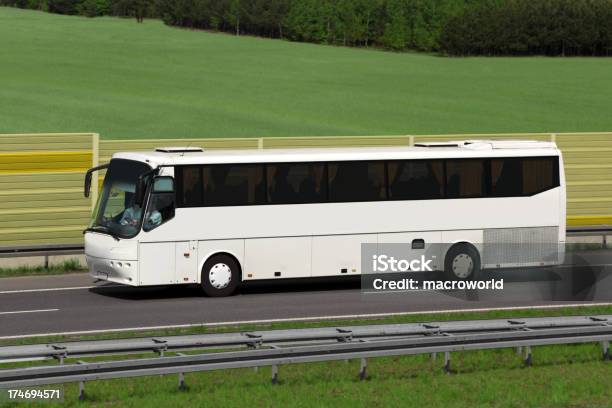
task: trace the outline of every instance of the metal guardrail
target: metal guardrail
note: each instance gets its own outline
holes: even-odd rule
[[[272,366],[272,383],[278,382],[278,365],[356,359],[361,359],[359,378],[366,378],[367,358],[404,355],[431,354],[444,353],[444,369],[450,370],[450,353],[457,351],[493,349],[516,347],[523,353],[526,366],[532,364],[532,346],[601,342],[603,359],[610,360],[609,344],[612,339],[612,315],[545,318],[480,320],[413,324],[378,325],[288,330],[259,331],[244,333],[211,334],[157,338],[147,338],[4,347],[0,348],[0,362],[21,357],[57,357],[62,364],[66,357],[90,356],[128,352],[157,351],[161,357],[101,362],[79,362],[72,364],[6,369],[0,371],[0,388],[33,386],[71,382],[80,382],[80,398],[83,397],[85,381],[179,373],[179,388],[185,386],[184,373],[236,368]],[[207,352],[189,355],[181,354],[178,350],[246,346],[244,351]],[[177,352],[175,356],[164,356],[169,351]]]
[[[35,256],[71,254],[82,253],[84,250],[84,245],[80,244],[62,244],[60,245],[40,245],[32,246],[0,247],[0,258]]]
[[[602,247],[605,248],[607,247],[607,236],[612,234],[612,226],[593,226],[575,227],[571,227],[567,228],[566,234],[569,236],[601,236],[602,240]]]
[[[45,256],[47,259],[49,256],[75,254],[82,254],[85,247],[81,244],[64,244],[62,245],[44,245],[30,246],[8,247],[0,247],[0,258],[36,256]],[[612,234],[612,226],[604,225],[600,226],[568,227],[566,231],[568,236],[601,236],[604,248],[607,244],[607,236]]]
[[[0,259],[5,258],[30,257],[44,257],[44,268],[49,268],[49,256],[70,255],[79,255],[84,253],[84,245],[80,244],[61,244],[59,245],[46,245],[24,246],[5,248],[0,248]]]

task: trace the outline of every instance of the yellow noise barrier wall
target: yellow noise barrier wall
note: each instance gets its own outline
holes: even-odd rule
[[[12,247],[44,245],[73,244],[82,242],[82,232],[91,212],[91,200],[83,197],[83,176],[86,170],[95,165],[97,158],[97,134],[34,134],[0,135],[0,247]]]
[[[108,161],[115,151],[149,150],[162,146],[198,146],[207,149],[241,149],[361,146],[410,145],[420,141],[482,139],[523,139],[556,141],[564,154],[568,194],[568,226],[612,224],[612,133],[517,134],[437,135],[298,137],[118,140],[99,140],[97,133],[59,134],[0,135],[0,247],[10,247],[57,244],[82,244],[82,231],[85,227],[92,207],[97,197],[97,186],[94,182],[91,199],[84,199],[82,191],[84,173],[88,168]]]

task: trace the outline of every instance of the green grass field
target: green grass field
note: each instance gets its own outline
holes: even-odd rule
[[[419,54],[333,47],[170,28],[155,20],[139,24],[130,19],[69,17],[0,7],[0,133],[97,131],[105,138],[273,136],[310,135],[358,135],[499,132],[594,131],[612,130],[612,58],[448,58]]]

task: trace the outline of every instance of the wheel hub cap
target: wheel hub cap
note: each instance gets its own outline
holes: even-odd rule
[[[466,254],[459,254],[453,259],[452,263],[452,267],[454,275],[462,279],[467,278],[472,272],[474,267],[472,258]]]
[[[213,265],[209,272],[209,280],[212,286],[217,289],[221,289],[225,288],[230,284],[231,280],[231,270],[228,265],[222,263],[218,263]]]

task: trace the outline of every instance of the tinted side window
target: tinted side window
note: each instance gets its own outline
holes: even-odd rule
[[[414,160],[410,161],[388,161],[389,199],[398,200],[437,199],[443,198],[444,190],[444,178],[443,161],[439,160]]]
[[[314,203],[326,201],[327,196],[327,185],[325,177],[325,164],[319,163],[275,163],[266,165],[268,193],[267,191],[268,203],[275,204],[306,203]]]
[[[329,192],[330,201],[339,202],[384,200],[386,198],[385,169],[384,162],[380,161],[374,162],[367,162],[345,162],[329,163],[328,168]]]
[[[554,157],[535,157],[533,158],[523,158],[523,164],[522,168],[523,178],[523,195],[533,195],[550,189],[559,186],[559,179],[558,158]]]
[[[202,193],[203,193],[202,170],[201,166],[183,166],[175,168],[175,174],[177,194],[177,207],[194,207],[202,205],[203,198]]]
[[[496,197],[519,196],[523,195],[523,160],[520,158],[504,158],[500,159],[491,159],[491,195]]]
[[[559,186],[558,158],[554,157],[534,157],[532,158],[503,158],[491,160],[491,192],[493,196],[529,196]]]
[[[234,164],[224,165],[208,165],[203,167],[204,193],[204,206],[227,206],[240,205],[265,204],[265,196],[263,170],[263,165],[257,164]]]
[[[483,197],[485,194],[484,160],[480,159],[462,159],[458,160],[447,160],[446,165],[447,182],[446,189],[446,198],[460,198]]]

